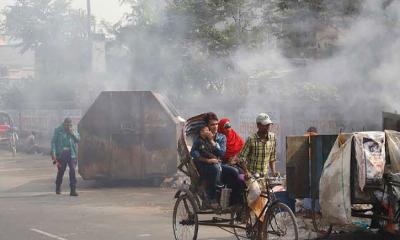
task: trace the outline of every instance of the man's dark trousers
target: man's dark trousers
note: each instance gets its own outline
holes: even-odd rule
[[[75,188],[77,180],[76,179],[75,171],[76,163],[76,159],[72,158],[71,157],[71,151],[67,150],[69,151],[63,151],[59,160],[61,165],[58,169],[57,177],[56,180],[56,184],[57,186],[61,186],[63,179],[64,173],[66,169],[67,165],[69,169],[69,174],[70,186],[71,188]]]

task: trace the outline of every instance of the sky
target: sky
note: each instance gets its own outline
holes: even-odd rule
[[[104,20],[111,23],[115,23],[122,17],[125,12],[129,11],[129,6],[121,6],[118,0],[91,0],[91,5],[92,15],[94,15],[98,21],[100,20]],[[86,9],[86,0],[72,0],[72,7],[78,9]],[[13,4],[16,0],[0,0],[0,9],[2,10],[5,6]]]

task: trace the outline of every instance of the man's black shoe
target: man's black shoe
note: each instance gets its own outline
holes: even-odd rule
[[[56,186],[56,194],[61,194],[61,190],[60,186]]]
[[[78,192],[77,194],[76,189],[75,187],[71,187],[70,196],[78,196]]]

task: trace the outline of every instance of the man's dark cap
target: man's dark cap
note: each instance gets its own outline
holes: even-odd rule
[[[311,128],[310,126],[307,130],[307,132],[313,133],[317,133],[318,132],[316,127],[311,126]]]
[[[72,119],[68,117],[64,119],[64,124],[72,124]]]

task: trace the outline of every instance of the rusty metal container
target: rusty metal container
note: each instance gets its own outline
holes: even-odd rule
[[[123,180],[138,180],[159,179],[176,173],[178,161],[177,142],[182,126],[182,121],[175,110],[163,96],[150,91],[132,91],[120,92],[115,91],[111,92],[102,92],[85,114],[78,125],[81,137],[78,153],[79,160],[78,165],[80,174],[85,180],[92,179]]]

